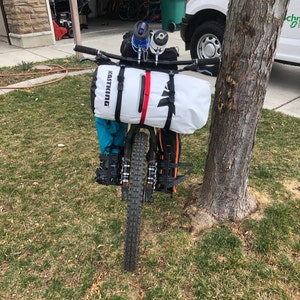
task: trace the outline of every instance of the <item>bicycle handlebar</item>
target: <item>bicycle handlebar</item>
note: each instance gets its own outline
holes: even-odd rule
[[[100,54],[100,51],[96,49],[93,48],[80,45],[75,45],[74,47],[74,51],[83,53],[91,55],[96,56]]]
[[[207,65],[217,65],[221,62],[219,58],[212,58],[210,59],[202,59],[180,60],[171,61],[167,60],[158,60],[158,62],[152,59],[143,60],[142,62],[144,63],[151,64],[156,65],[154,64],[167,65],[195,65],[199,67]],[[83,53],[95,56],[99,56],[103,58],[110,58],[123,61],[130,62],[138,62],[138,58],[127,57],[123,57],[123,56],[110,53],[93,48],[80,45],[75,45],[74,47],[74,51]]]

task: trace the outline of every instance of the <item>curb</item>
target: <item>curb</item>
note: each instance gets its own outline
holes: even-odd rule
[[[94,72],[94,69],[90,69],[78,71],[68,72],[66,68],[66,72],[58,73],[53,74],[40,77],[33,79],[31,79],[21,82],[7,86],[7,89],[0,89],[0,95],[3,95],[15,90],[22,89],[27,89],[31,88],[48,84],[52,84],[57,82],[57,80],[61,80],[67,76],[74,76],[86,73],[90,73]]]

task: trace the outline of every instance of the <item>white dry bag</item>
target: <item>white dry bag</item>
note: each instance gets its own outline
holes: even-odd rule
[[[211,92],[210,85],[207,81],[191,76],[170,71],[166,72],[141,69],[132,67],[111,65],[102,65],[97,68],[92,85],[91,92],[92,104],[95,116],[101,118],[109,120],[115,120],[120,122],[136,124],[145,124],[154,127],[169,129],[179,133],[190,134],[202,127],[206,124],[208,116],[211,98]]]

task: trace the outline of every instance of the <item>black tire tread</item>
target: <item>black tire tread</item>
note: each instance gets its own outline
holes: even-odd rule
[[[128,271],[134,271],[136,267],[138,255],[138,250],[140,230],[141,215],[143,202],[146,171],[147,160],[146,159],[147,153],[148,135],[143,132],[138,132],[136,135],[133,143],[132,152],[129,193],[127,211],[127,219],[125,239],[124,256],[124,269]]]

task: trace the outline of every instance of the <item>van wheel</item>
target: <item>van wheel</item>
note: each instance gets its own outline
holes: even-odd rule
[[[202,24],[196,29],[193,35],[191,41],[191,45],[190,52],[192,58],[201,58],[199,59],[208,58],[221,58],[221,50],[225,28],[225,25],[214,21],[210,21]],[[219,70],[218,66],[206,66],[205,70],[209,72],[214,76],[217,76]]]

